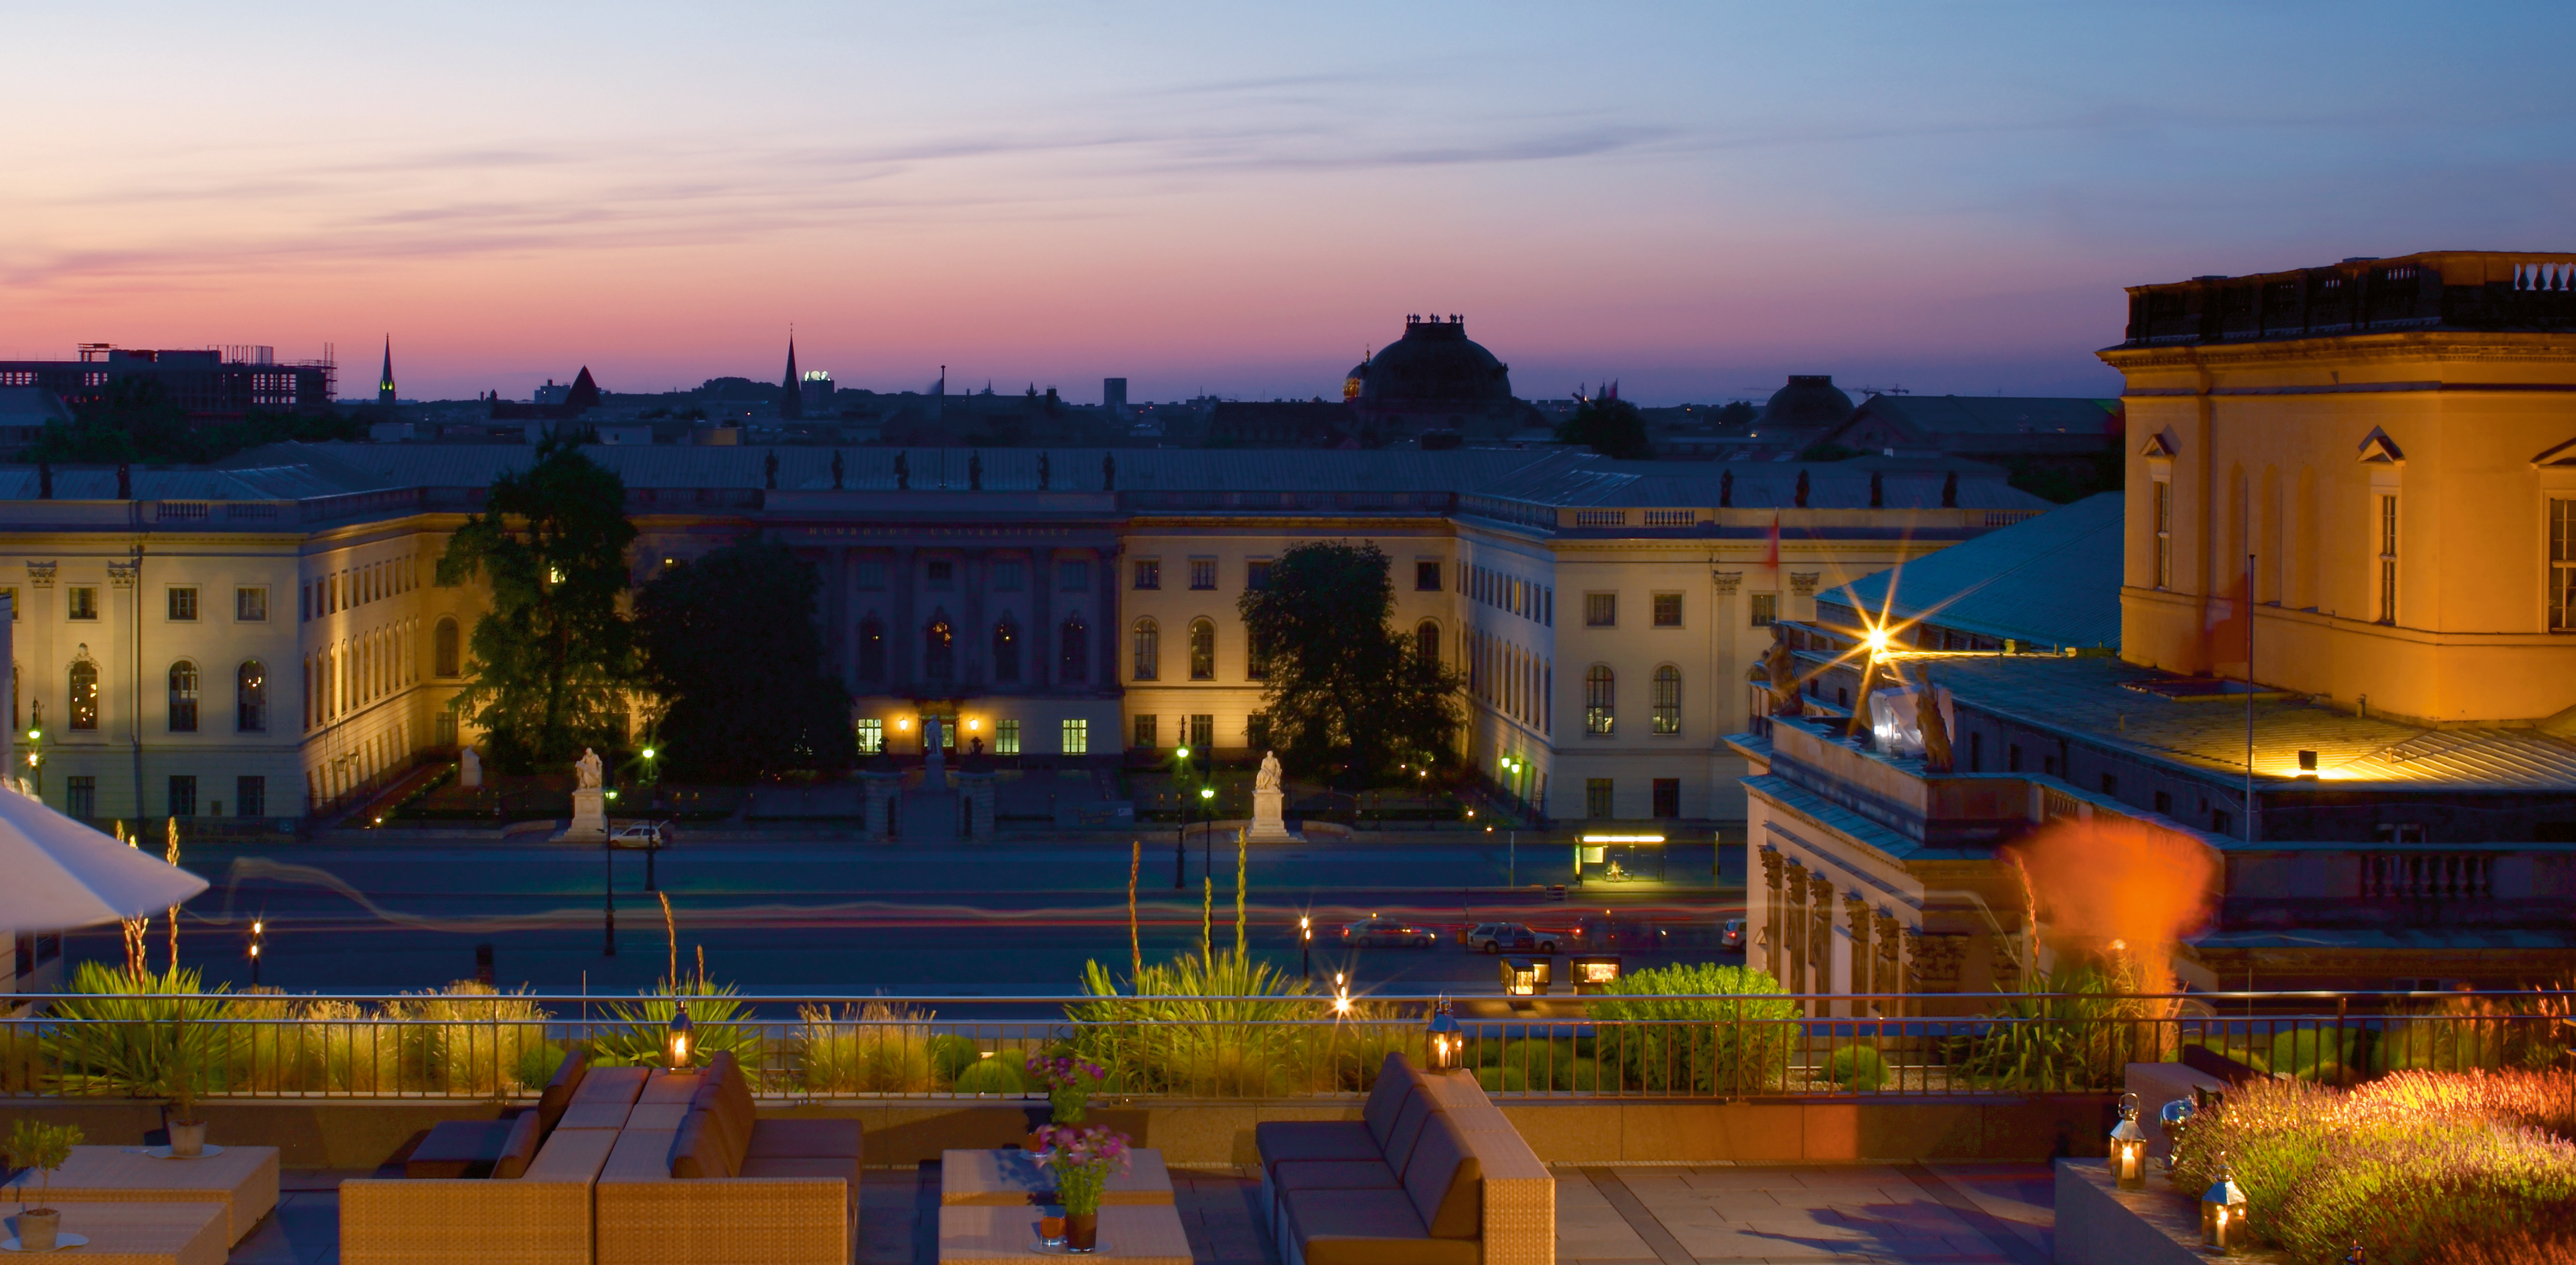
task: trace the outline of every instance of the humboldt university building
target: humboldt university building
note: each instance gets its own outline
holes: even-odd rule
[[[1746,728],[1755,687],[1746,680],[1782,620],[1812,619],[1818,593],[2046,511],[1993,467],[1953,458],[1872,457],[1825,464],[1616,462],[1567,448],[1313,451],[605,446],[588,450],[626,485],[633,582],[755,533],[788,544],[819,570],[826,652],[856,699],[851,721],[864,749],[918,757],[925,716],[1011,765],[1115,762],[1184,743],[1244,758],[1262,689],[1236,605],[1283,551],[1305,540],[1373,541],[1391,560],[1396,620],[1469,682],[1462,756],[1497,788],[1555,819],[1742,818],[1746,759],[1722,738]],[[356,805],[410,768],[476,740],[451,709],[482,591],[436,584],[436,559],[498,475],[525,466],[533,449],[518,445],[287,444],[250,451],[215,467],[136,470],[0,467],[0,593],[11,600],[13,768],[52,804],[84,819],[227,818],[264,830]]]

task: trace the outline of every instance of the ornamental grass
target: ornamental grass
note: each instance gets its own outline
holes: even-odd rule
[[[2535,1254],[2492,1259],[2554,1260],[2576,1241],[2576,1147],[2566,1134],[2576,1077],[2564,1072],[2402,1072],[2349,1091],[2294,1079],[2256,1080],[2229,1091],[2222,1106],[2195,1121],[2177,1152],[2174,1185],[2195,1197],[2210,1184],[2224,1159],[2247,1196],[2254,1231],[2297,1260],[2321,1265],[2341,1261],[2356,1240],[2374,1265],[2486,1261],[2490,1245],[2505,1239],[2530,1244]]]
[[[1067,1005],[1067,1017],[1075,1024],[1074,1053],[1112,1071],[1106,1092],[1182,1094],[1217,1097],[1270,1096],[1363,1089],[1387,1051],[1418,1045],[1419,1025],[1364,1002],[1353,1002],[1337,1023],[1315,1024],[1314,1019],[1336,1017],[1327,1000],[1311,992],[1309,983],[1238,951],[1184,953],[1166,964],[1147,964],[1126,988],[1099,962],[1087,963],[1082,989],[1092,999]]]
[[[1568,1088],[1622,1087],[1662,1093],[1731,1093],[1778,1089],[1784,1085],[1801,1029],[1799,1004],[1785,997],[1779,981],[1765,970],[1702,963],[1676,965],[1625,973],[1592,1001],[1589,1014],[1596,1022],[1592,1069],[1577,1063],[1568,1068]]]

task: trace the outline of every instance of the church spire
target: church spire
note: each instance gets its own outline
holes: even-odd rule
[[[396,403],[397,390],[390,359],[390,340],[387,334],[384,346],[384,355],[378,390],[378,404],[385,406],[390,406]]]
[[[779,415],[784,420],[802,419],[802,392],[791,328]]]

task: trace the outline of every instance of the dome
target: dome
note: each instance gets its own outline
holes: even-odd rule
[[[1831,375],[1791,375],[1783,388],[1770,397],[1757,421],[1758,427],[1801,428],[1830,426],[1846,420],[1856,409],[1848,394],[1833,386]]]
[[[1353,372],[1361,384],[1358,404],[1384,410],[1480,408],[1513,402],[1506,365],[1465,335],[1461,316],[1424,318],[1408,317],[1403,338],[1381,350]]]

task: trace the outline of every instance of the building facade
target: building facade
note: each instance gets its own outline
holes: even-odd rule
[[[950,743],[1005,758],[1108,762],[1184,744],[1246,758],[1262,688],[1236,606],[1270,561],[1301,540],[1371,540],[1391,558],[1398,624],[1467,674],[1465,754],[1483,776],[1553,818],[1731,818],[1741,815],[1740,757],[1719,738],[1745,725],[1748,673],[1777,621],[1810,616],[1816,592],[2036,514],[2046,507],[1973,462],[1892,462],[1747,468],[1612,462],[1567,449],[1277,453],[1077,449],[765,449],[599,445],[587,451],[627,484],[634,583],[756,532],[787,543],[818,569],[827,653],[856,700],[852,720],[864,750],[919,755],[925,716],[942,717]],[[358,803],[420,760],[474,740],[448,706],[465,679],[464,643],[483,606],[478,588],[438,586],[435,561],[496,476],[530,459],[522,445],[273,445],[217,470],[137,470],[133,500],[115,500],[112,471],[58,469],[54,500],[35,498],[35,471],[0,467],[0,570],[18,589],[19,756],[36,755],[46,801],[90,818],[227,817],[277,824]]]

